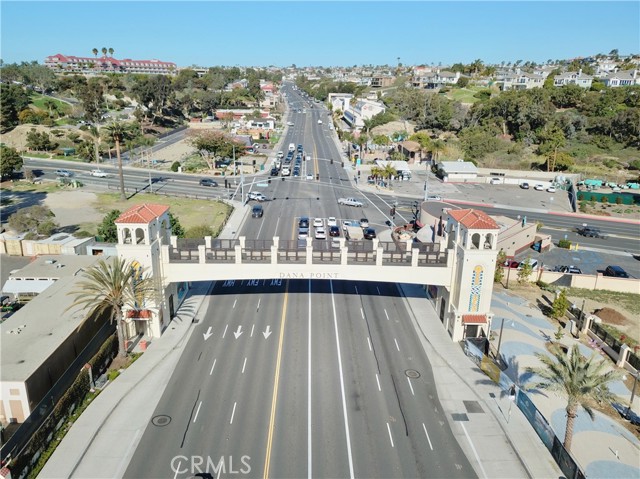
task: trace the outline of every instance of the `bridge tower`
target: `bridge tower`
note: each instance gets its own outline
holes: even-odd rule
[[[447,249],[455,254],[450,287],[442,293],[437,308],[445,327],[455,342],[472,337],[489,337],[493,314],[490,310],[493,287],[493,280],[498,251],[497,249],[499,226],[492,218],[482,211],[471,209],[449,210],[445,229]]]
[[[169,212],[169,206],[157,204],[139,204],[130,208],[119,216],[115,221],[117,229],[118,241],[116,246],[118,257],[133,261],[133,264],[152,276],[157,285],[157,299],[147,302],[137,310],[124,311],[125,321],[127,325],[126,333],[128,337],[134,337],[141,334],[152,338],[159,337],[172,318],[175,310],[185,296],[189,286],[189,283],[166,283],[163,278],[162,270],[161,249],[161,244],[169,244],[171,235]]]

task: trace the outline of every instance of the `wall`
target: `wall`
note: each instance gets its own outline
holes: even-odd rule
[[[22,423],[30,411],[26,388],[24,382],[7,381],[0,384],[0,398],[1,404],[0,415],[0,422],[5,426],[11,419],[15,419],[18,423]]]
[[[607,290],[619,292],[636,293],[640,292],[640,279],[633,279],[617,278],[605,276],[600,273],[596,275],[578,274],[569,274],[546,271],[542,271],[542,273],[533,272],[529,280],[534,283],[540,275],[540,281],[556,286],[580,288],[592,290]],[[513,271],[511,275],[511,279],[517,278],[517,272]],[[507,273],[505,267],[505,279]]]

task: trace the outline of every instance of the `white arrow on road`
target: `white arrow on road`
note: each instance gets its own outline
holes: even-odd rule
[[[210,337],[211,337],[213,333],[212,332],[212,327],[209,327],[206,333],[203,333],[203,336],[205,341]]]
[[[239,324],[237,331],[233,333],[236,339],[238,339],[238,337],[242,334],[241,327]]]
[[[265,332],[263,332],[264,338],[267,339],[272,332],[270,329],[270,326],[267,326]]]

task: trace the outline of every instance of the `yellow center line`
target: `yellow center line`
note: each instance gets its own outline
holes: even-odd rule
[[[274,385],[268,432],[265,461],[263,479],[268,479],[269,475],[271,453],[272,447],[276,408],[277,404],[280,369],[285,326],[288,297],[288,291],[289,281],[287,280],[285,288],[284,302],[282,312],[281,319],[279,340],[274,381]]]

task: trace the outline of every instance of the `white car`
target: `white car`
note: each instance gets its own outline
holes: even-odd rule
[[[294,123],[290,121],[286,124],[289,126],[294,126]]]
[[[315,231],[315,239],[326,239],[326,233],[324,228],[322,227],[318,227]]]
[[[313,225],[316,228],[321,228],[324,226],[324,222],[322,218],[314,218]]]
[[[99,169],[93,169],[95,170],[91,170],[90,174],[91,176],[103,178],[108,177],[108,173],[105,172]]]
[[[249,192],[247,195],[247,199],[250,200],[255,200],[260,202],[268,200],[267,199],[262,193],[256,192]]]
[[[544,191],[544,186],[541,184],[537,184],[534,186],[534,190],[539,191]]]
[[[425,199],[428,201],[442,201],[442,200],[441,196],[437,195],[430,195]]]
[[[329,227],[333,226],[337,226],[337,221],[335,217],[329,217],[327,220],[327,226]]]
[[[554,193],[556,192],[556,188],[552,186],[548,187],[546,191],[550,193]]]
[[[502,182],[502,180],[500,178],[496,177],[492,177],[490,180],[490,184],[494,185],[495,184],[501,184]]]

